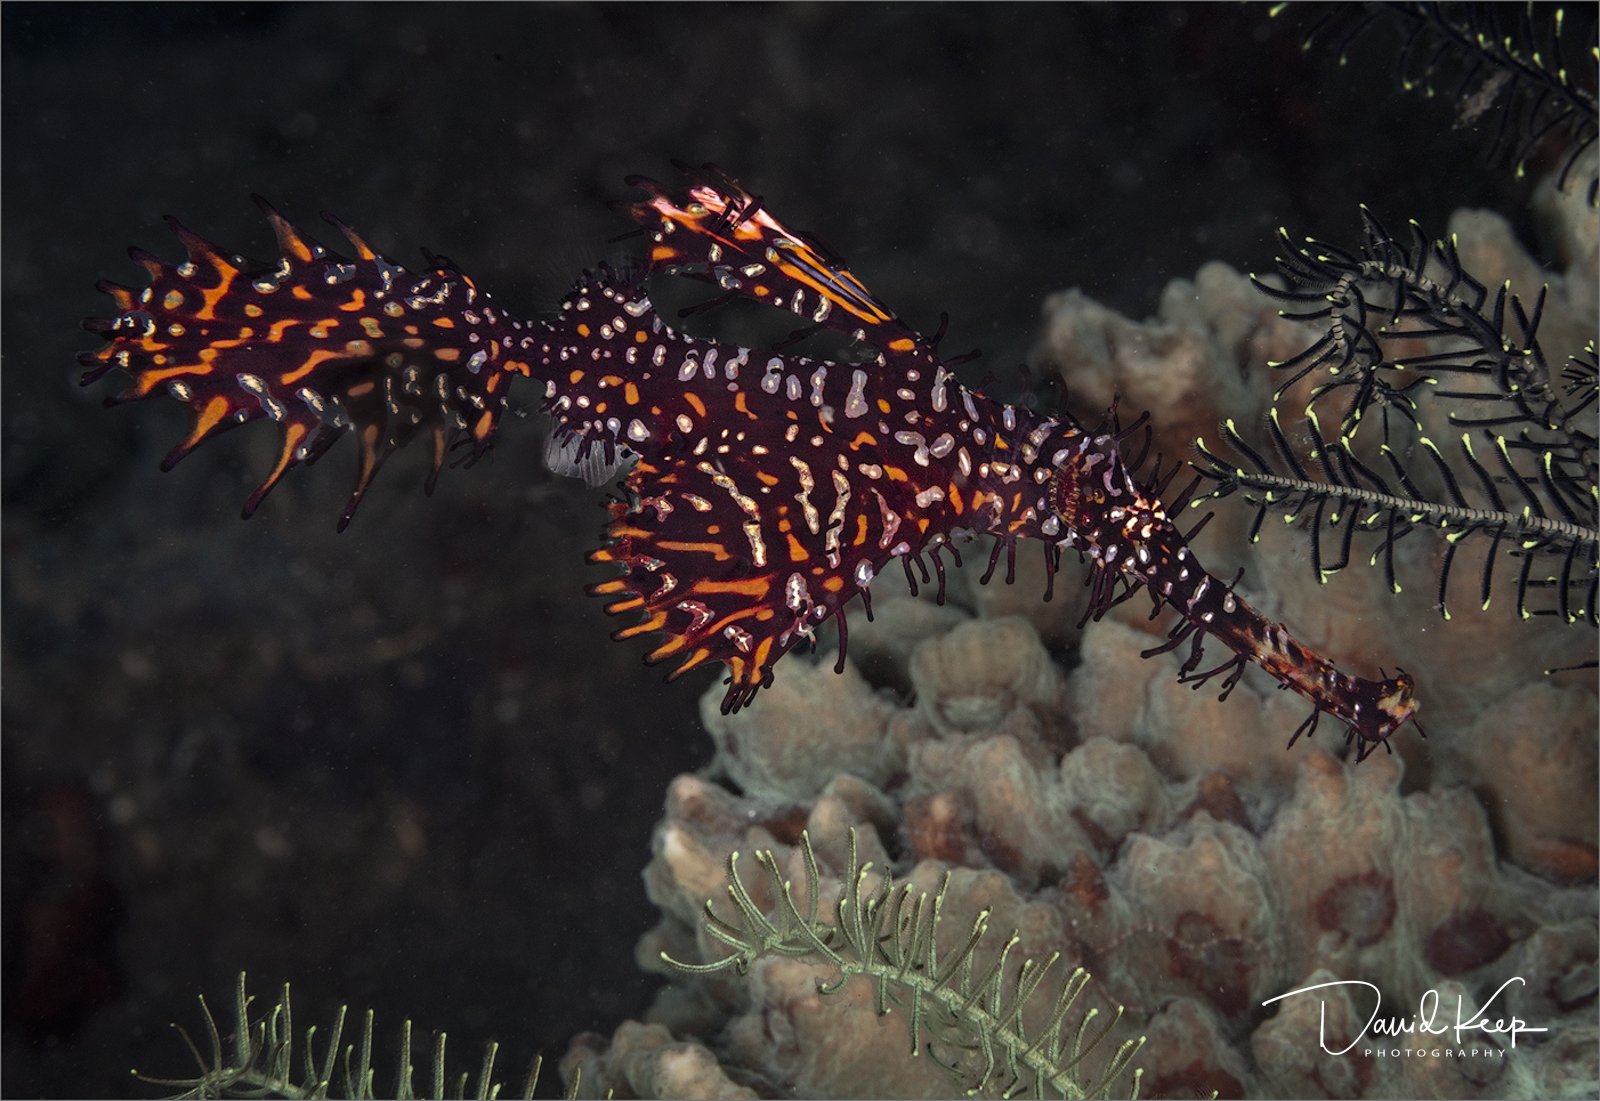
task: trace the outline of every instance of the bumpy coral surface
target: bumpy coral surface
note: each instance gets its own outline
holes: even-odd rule
[[[978,589],[968,569],[945,608],[884,591],[878,621],[852,634],[854,665],[841,679],[796,659],[746,713],[706,716],[719,752],[708,775],[680,777],[671,788],[645,881],[663,920],[639,945],[640,966],[665,972],[657,956],[714,960],[727,951],[699,928],[706,899],[726,905],[728,854],[769,848],[799,882],[799,831],[810,830],[828,892],[838,889],[849,829],[858,830],[864,854],[930,891],[949,873],[944,934],[958,938],[985,907],[998,942],[1014,927],[1023,952],[1089,968],[1098,1003],[1128,1007],[1123,1029],[1146,1036],[1144,1096],[1387,1097],[1592,1096],[1596,1088],[1596,692],[1591,674],[1545,677],[1544,669],[1593,657],[1593,631],[1465,610],[1445,624],[1433,609],[1432,548],[1422,534],[1404,542],[1403,593],[1389,593],[1379,571],[1352,567],[1325,586],[1315,583],[1301,537],[1269,526],[1255,549],[1241,550],[1248,510],[1222,505],[1201,552],[1247,567],[1242,592],[1314,645],[1356,668],[1401,664],[1416,677],[1428,739],[1397,738],[1397,754],[1347,762],[1336,730],[1283,749],[1305,709],[1253,670],[1226,703],[1176,683],[1174,657],[1139,658],[1161,635],[1135,600],[1079,630],[1080,599],[1067,582],[1048,606],[1026,587]],[[876,1018],[869,985],[819,995],[828,968],[790,959],[761,961],[748,977],[673,978],[646,1024],[578,1040],[563,1068],[621,1096],[942,1096],[954,1087],[929,1058],[909,1059],[905,1013]],[[1216,263],[1167,289],[1159,318],[1136,324],[1071,291],[1047,302],[1043,359],[1056,365],[1082,402],[1151,409],[1161,450],[1177,456],[1224,417],[1253,422],[1271,394],[1259,364],[1292,355],[1308,341],[1234,271]],[[1594,282],[1593,213],[1552,202],[1560,239],[1582,241],[1552,298],[1552,331],[1594,332]],[[1497,218],[1463,213],[1452,227],[1486,282],[1538,273]],[[1490,1025],[1437,1035],[1381,1035],[1369,1017],[1413,1025],[1433,1003],[1435,1028],[1483,1017]],[[1530,1032],[1491,1031],[1514,1015]]]

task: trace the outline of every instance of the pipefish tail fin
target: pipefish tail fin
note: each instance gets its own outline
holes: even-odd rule
[[[79,355],[85,386],[116,368],[131,380],[107,405],[140,400],[164,393],[191,408],[191,428],[162,461],[166,471],[207,440],[239,424],[267,418],[280,426],[280,446],[272,467],[243,505],[248,518],[290,468],[314,461],[347,432],[359,446],[355,486],[337,526],[346,527],[379,470],[392,452],[421,437],[432,447],[426,486],[430,492],[451,448],[464,445],[467,464],[482,456],[496,434],[512,375],[530,373],[522,350],[532,347],[539,329],[504,315],[467,275],[443,258],[429,256],[427,269],[416,273],[376,253],[353,229],[328,216],[349,242],[353,257],[337,255],[300,232],[264,200],[256,199],[278,238],[279,259],[269,264],[229,254],[170,217],[166,220],[185,248],[186,258],[175,265],[135,246],[129,254],[148,273],[150,284],[141,290],[103,281],[97,286],[114,300],[114,316],[87,320],[84,327],[106,338],[102,348]]]

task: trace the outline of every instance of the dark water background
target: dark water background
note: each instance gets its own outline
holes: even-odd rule
[[[153,1095],[127,1072],[184,1073],[188,1058],[167,1022],[197,1023],[194,994],[224,1001],[240,968],[263,993],[292,978],[303,1025],[343,1000],[450,1032],[463,1068],[486,1037],[501,1039],[512,1066],[644,1010],[657,984],[634,967],[633,942],[655,920],[639,879],[668,778],[710,758],[695,709],[711,673],[668,688],[640,664],[644,644],[611,645],[583,558],[603,524],[597,494],[544,473],[532,424],[509,422],[492,463],[446,475],[433,501],[418,495],[422,456],[397,456],[345,536],[332,532],[354,462],[350,444],[288,479],[248,525],[236,513],[275,445],[272,431],[250,429],[203,448],[166,477],[155,466],[184,428],[175,402],[107,411],[75,384],[80,318],[107,310],[95,279],[139,280],[124,244],[179,254],[158,216],[169,211],[229,249],[269,256],[272,236],[246,197],[258,191],[326,242],[316,212],[334,209],[384,252],[414,262],[422,245],[445,252],[516,313],[538,312],[627,225],[605,208],[631,171],[671,179],[670,158],[718,161],[793,225],[817,232],[883,299],[929,330],[949,310],[952,349],[980,345],[1008,385],[1048,292],[1074,286],[1136,317],[1152,311],[1163,284],[1216,257],[1256,271],[1270,265],[1274,227],[1353,241],[1361,200],[1395,223],[1414,216],[1437,234],[1458,205],[1491,206],[1527,227],[1520,184],[1479,162],[1480,136],[1451,128],[1451,108],[1394,89],[1390,35],[1374,32],[1342,67],[1297,45],[1306,10],[1271,21],[1264,6],[46,6],[9,3],[0,12],[3,65],[4,927],[5,1095]]]

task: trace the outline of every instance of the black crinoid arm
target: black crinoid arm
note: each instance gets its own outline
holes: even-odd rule
[[[1343,65],[1357,38],[1375,42],[1385,29],[1396,33],[1395,82],[1402,91],[1455,105],[1456,128],[1480,128],[1487,136],[1486,157],[1512,164],[1518,177],[1526,175],[1531,164],[1547,153],[1559,157],[1558,189],[1579,180],[1592,207],[1600,197],[1600,177],[1580,164],[1597,139],[1596,43],[1596,5],[1403,2],[1305,5],[1317,14],[1301,38],[1306,53],[1331,51]]]
[[[1279,279],[1253,278],[1259,290],[1282,303],[1282,316],[1315,324],[1321,333],[1303,352],[1273,366],[1282,376],[1262,439],[1253,441],[1231,421],[1221,428],[1226,448],[1198,440],[1198,467],[1214,499],[1239,494],[1257,508],[1252,539],[1268,513],[1279,513],[1309,534],[1313,565],[1322,581],[1348,564],[1358,539],[1397,593],[1394,547],[1419,528],[1442,540],[1436,605],[1448,620],[1452,566],[1463,546],[1481,547],[1484,560],[1475,598],[1487,609],[1493,594],[1509,583],[1519,617],[1551,616],[1595,626],[1600,532],[1597,528],[1596,354],[1593,340],[1552,364],[1538,338],[1548,287],[1526,299],[1507,284],[1491,290],[1464,268],[1455,241],[1430,239],[1414,221],[1403,241],[1363,207],[1364,239],[1355,252],[1311,238],[1297,244],[1280,230]]]

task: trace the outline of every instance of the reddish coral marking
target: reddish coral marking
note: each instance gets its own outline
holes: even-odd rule
[[[1388,934],[1397,910],[1392,880],[1386,875],[1374,870],[1341,877],[1319,895],[1313,906],[1313,913],[1319,925],[1325,930],[1342,934],[1358,947],[1367,947],[1378,942]]]
[[[1504,926],[1496,916],[1484,909],[1475,908],[1454,914],[1435,927],[1426,938],[1424,953],[1426,960],[1441,974],[1447,976],[1460,975],[1490,963],[1505,953],[1512,942]]]

